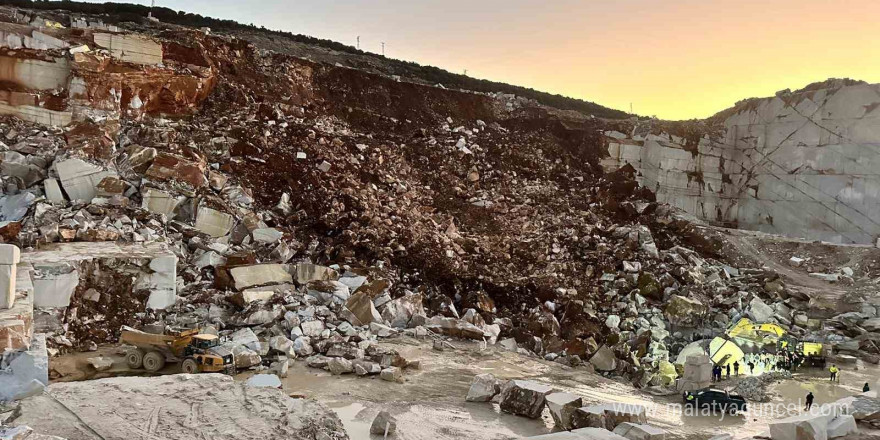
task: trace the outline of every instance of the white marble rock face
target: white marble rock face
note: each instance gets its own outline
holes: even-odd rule
[[[703,137],[695,146],[684,139],[666,134],[651,134],[631,137],[609,131],[609,158],[602,162],[609,171],[630,163],[640,174],[640,184],[656,192],[658,202],[670,204],[707,221],[771,233],[839,243],[875,244],[880,231],[880,176],[876,171],[880,165],[880,108],[874,105],[880,95],[880,84],[845,85],[830,83],[822,89],[757,100],[742,104],[724,121],[722,134],[716,138]]]

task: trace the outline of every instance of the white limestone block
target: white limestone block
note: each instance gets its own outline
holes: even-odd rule
[[[206,207],[199,207],[196,217],[195,227],[201,231],[215,238],[227,235],[234,225],[234,217],[229,214]]]

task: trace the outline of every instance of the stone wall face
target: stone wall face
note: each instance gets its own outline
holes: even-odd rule
[[[880,233],[880,84],[837,85],[830,84],[827,88],[784,94],[772,98],[745,101],[739,104],[724,122],[723,134],[715,138],[703,137],[697,144],[666,134],[612,136],[609,143],[610,158],[605,163],[609,169],[630,163],[640,172],[641,184],[656,192],[658,201],[670,203],[697,217],[717,224],[811,239],[842,243],[875,243]]]

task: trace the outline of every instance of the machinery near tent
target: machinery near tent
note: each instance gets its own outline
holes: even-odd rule
[[[135,346],[126,353],[127,365],[133,369],[143,368],[150,372],[157,372],[163,368],[167,362],[180,362],[182,373],[219,372],[235,374],[233,354],[219,345],[220,339],[215,335],[198,333],[198,330],[187,330],[170,334],[152,334],[125,327],[122,332],[120,342]]]
[[[742,318],[723,335],[715,338],[710,342],[710,358],[717,365],[723,366],[739,362],[745,357],[745,353],[768,353],[775,354],[787,351],[804,358],[805,365],[815,367],[824,367],[827,353],[822,343],[804,341],[800,341],[793,337],[783,328],[777,324],[771,323],[755,323],[747,318]]]

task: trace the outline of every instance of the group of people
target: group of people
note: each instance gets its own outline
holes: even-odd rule
[[[757,368],[762,372],[785,371],[795,372],[803,364],[804,360],[803,356],[798,353],[784,351],[776,354],[764,353],[750,353],[745,355],[744,361],[749,368],[749,374],[755,374]]]
[[[795,372],[804,362],[804,357],[800,354],[785,351],[777,354],[763,353],[751,353],[747,354],[740,360],[724,365],[714,365],[712,372],[712,381],[717,382],[722,380],[722,378],[729,378],[735,376],[739,376],[741,372],[753,375],[777,371],[786,371]],[[831,374],[831,381],[835,381],[839,383],[839,378],[840,370],[835,364],[828,370]]]
[[[717,365],[713,367],[712,379],[714,382],[721,381],[723,377],[739,376],[743,372],[752,375],[759,373],[785,370],[788,371],[793,371],[801,364],[801,359],[796,356],[786,352],[781,354],[746,354],[744,358],[735,362],[726,364],[725,366]]]
[[[721,381],[724,374],[726,371],[726,377],[730,378],[732,373],[739,377],[740,371],[740,366],[739,362],[735,362],[732,364],[728,364],[723,367],[717,364],[713,366],[712,379],[713,382]]]

